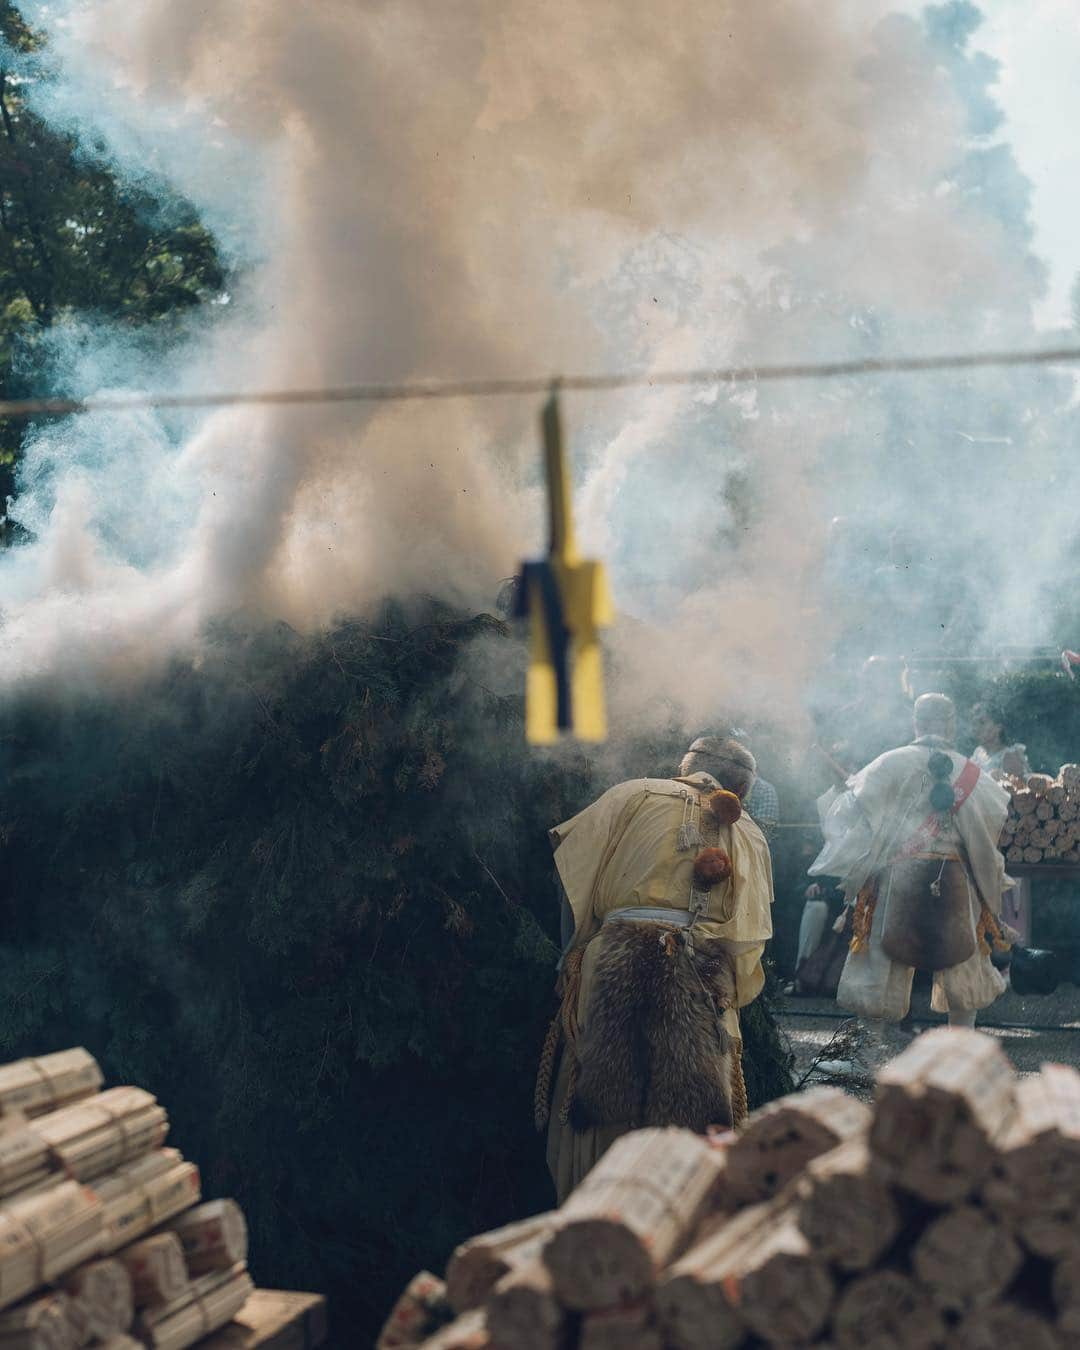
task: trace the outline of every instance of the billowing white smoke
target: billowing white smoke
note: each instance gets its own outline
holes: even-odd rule
[[[166,369],[117,370],[106,382],[145,388],[268,388],[805,358],[861,349],[848,316],[876,305],[894,315],[894,341],[924,347],[1010,341],[1025,327],[1032,289],[1004,232],[941,189],[965,139],[963,110],[918,25],[873,0],[668,0],[459,0],[323,0],[308,6],[289,0],[78,0],[38,6],[62,75],[48,95],[53,115],[106,139],[124,172],[149,163],[191,197],[234,250],[246,239],[257,253],[234,296]],[[38,540],[0,563],[7,679],[68,668],[128,670],[196,637],[208,616],[247,607],[308,627],[388,595],[427,591],[490,606],[499,580],[542,544],[534,405],[504,401],[229,410],[181,423],[97,416],[43,431],[32,454],[21,511]],[[611,561],[619,606],[665,631],[630,629],[624,644],[636,694],[708,711],[736,688],[773,707],[790,702],[829,638],[828,616],[815,609],[814,582],[828,516],[869,504],[880,519],[879,484],[860,475],[860,444],[889,421],[880,401],[799,386],[759,396],[742,388],[569,398],[566,413],[578,476],[582,540]],[[770,274],[784,275],[795,256],[802,298],[768,292]],[[744,521],[730,484],[745,469],[757,506]],[[840,454],[831,478],[818,461]]]

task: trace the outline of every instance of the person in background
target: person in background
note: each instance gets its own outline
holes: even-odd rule
[[[767,840],[771,840],[776,834],[780,821],[780,806],[778,792],[772,783],[755,774],[753,784],[743,803],[746,812],[757,825]],[[739,728],[731,728],[723,734],[750,750],[748,732]]]
[[[1026,778],[1031,772],[1024,743],[1012,742],[1002,711],[987,701],[975,705],[971,711],[970,719],[972,731],[978,743],[970,758],[985,773],[999,773],[1019,778]]]
[[[786,995],[835,997],[842,959],[838,965],[832,958],[832,951],[846,949],[846,940],[832,928],[844,908],[844,892],[839,878],[822,876],[809,879],[804,892],[804,903],[800,923],[795,961],[795,979],[783,988]],[[829,951],[823,951],[823,943],[828,944]]]
[[[1011,885],[997,844],[1009,805],[1005,789],[953,748],[956,732],[955,706],[945,695],[930,693],[917,699],[914,709],[915,741],[878,757],[850,780],[845,792],[834,790],[819,802],[826,844],[809,869],[811,875],[843,876],[846,904],[854,907],[852,940],[837,994],[838,1003],[866,1020],[879,1049],[891,1054],[904,1042],[896,1027],[908,1011],[915,969],[933,972],[932,1009],[947,1014],[951,1025],[974,1026],[977,1011],[988,1006],[1005,990],[1005,981],[989,957],[993,944],[1007,941],[1000,926],[1002,893]]]

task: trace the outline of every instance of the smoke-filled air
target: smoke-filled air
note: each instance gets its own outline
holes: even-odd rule
[[[722,1347],[1080,1345],[1080,1054],[1080,604],[1076,602],[1080,328],[1080,233],[1075,227],[1080,28],[1058,0],[0,0],[0,1350],[273,1350],[715,1350]]]
[[[52,331],[54,393],[273,390],[427,378],[539,376],[1029,346],[1042,272],[1028,252],[1026,185],[995,129],[991,64],[973,50],[977,14],[964,4],[901,17],[880,3],[565,4],[243,0],[104,0],[26,7],[48,38],[34,108],[131,181],[161,181],[194,203],[230,265],[229,291],[164,351],[102,325]],[[581,542],[610,566],[619,618],[612,640],[638,703],[672,700],[702,716],[736,687],[744,701],[787,711],[844,624],[844,599],[893,552],[925,569],[961,561],[971,639],[1042,635],[1031,611],[1072,541],[1048,494],[1071,386],[1048,376],[994,372],[566,395]],[[209,619],[245,610],[307,630],[396,596],[426,593],[490,609],[502,580],[544,546],[536,399],[237,408],[199,413],[103,413],[37,424],[10,511],[27,542],[0,557],[5,683],[69,673],[130,676],[199,639]],[[994,532],[1036,508],[1046,525],[1039,548],[1004,558]],[[919,643],[894,616],[893,649]]]

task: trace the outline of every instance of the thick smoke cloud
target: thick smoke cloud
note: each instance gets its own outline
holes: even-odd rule
[[[219,225],[233,257],[250,247],[235,295],[167,364],[149,368],[122,352],[108,373],[73,362],[72,385],[274,388],[380,380],[672,366],[1026,342],[1038,279],[1022,228],[964,176],[973,126],[969,75],[938,14],[937,37],[873,0],[819,6],[794,0],[569,3],[294,0],[101,0],[38,7],[60,71],[42,106],[110,146],[122,171],[164,172]],[[393,594],[427,591],[482,605],[542,538],[534,406],[506,402],[228,411],[182,421],[95,417],[40,432],[17,509],[38,537],[1,564],[8,679],[75,669],[128,671],[197,636],[209,617],[243,607],[308,627]],[[818,588],[831,515],[856,516],[873,537],[859,564],[909,515],[938,530],[977,458],[959,452],[940,470],[942,437],[990,434],[983,381],[626,393],[567,401],[584,542],[609,560],[626,623],[615,639],[627,680],[617,698],[650,707],[672,698],[698,717],[731,700],[787,711],[830,644],[839,621]],[[962,514],[961,546],[1010,500],[1006,474]],[[1024,436],[1039,394],[1011,401],[1006,435]]]

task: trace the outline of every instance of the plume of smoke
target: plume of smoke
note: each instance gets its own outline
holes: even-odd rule
[[[869,340],[918,349],[1024,336],[1037,281],[1014,236],[956,185],[968,129],[956,75],[914,20],[887,17],[884,0],[833,3],[606,0],[467,0],[450,7],[427,0],[323,0],[315,7],[284,0],[76,0],[37,7],[61,74],[39,96],[52,115],[109,145],[123,173],[145,164],[170,177],[225,233],[232,256],[250,253],[234,302],[173,356],[167,375],[178,387],[287,387],[428,376],[491,376],[861,353]],[[0,571],[9,679],[75,666],[126,671],[197,635],[210,615],[245,606],[307,627],[390,594],[422,590],[489,605],[496,586],[541,541],[534,408],[507,403],[238,410],[167,425],[97,418],[40,433],[17,508],[38,536]],[[619,606],[635,620],[616,639],[636,707],[675,697],[696,718],[728,702],[794,710],[803,680],[826,650],[835,618],[814,598],[828,518],[841,509],[884,523],[915,500],[895,461],[902,392],[882,382],[870,389],[629,393],[569,405],[584,542],[611,560]],[[936,384],[918,403],[926,425],[971,424],[981,389],[973,380],[960,397]],[[106,382],[158,387],[154,374],[119,363]]]

